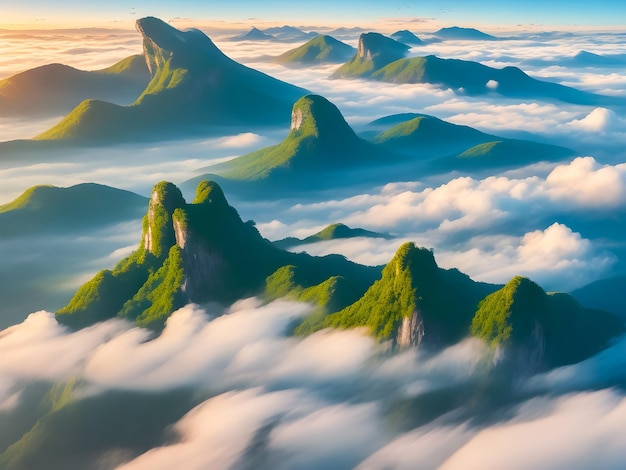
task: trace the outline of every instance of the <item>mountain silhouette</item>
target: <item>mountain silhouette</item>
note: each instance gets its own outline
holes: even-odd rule
[[[327,35],[319,35],[304,44],[296,48],[286,52],[275,58],[275,61],[287,65],[306,65],[322,63],[339,63],[344,62],[354,54],[354,48]]]
[[[0,81],[0,116],[36,117],[55,116],[69,112],[82,101],[86,99],[96,99],[110,101],[120,105],[129,104],[136,100],[150,80],[150,75],[143,56],[135,55],[124,59],[108,68],[91,71],[85,71],[61,64],[49,64],[22,72]]]
[[[240,64],[225,56],[205,34],[196,29],[180,31],[156,18],[148,17],[136,21],[137,29],[143,35],[144,54],[152,79],[141,95],[132,105],[124,107],[103,101],[85,100],[58,124],[36,138],[45,140],[56,139],[105,143],[153,138],[167,139],[190,135],[209,135],[212,128],[230,126],[247,128],[251,125],[274,125],[285,121],[285,117],[293,104],[305,91]]]

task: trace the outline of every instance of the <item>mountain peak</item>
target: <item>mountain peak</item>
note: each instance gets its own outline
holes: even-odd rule
[[[185,31],[181,31],[155,17],[147,17],[136,20],[136,28],[143,36],[144,55],[150,72],[153,77],[159,70],[163,68],[168,60],[175,60],[173,65],[188,64],[197,56],[199,63],[205,63],[208,59],[212,62],[228,60],[226,56],[215,46],[208,36],[196,29],[189,29]]]
[[[211,181],[203,181],[198,186],[194,203],[186,204],[177,186],[164,181],[155,185],[143,224],[143,231],[138,249],[120,262],[113,270],[103,270],[80,288],[68,304],[57,312],[57,320],[69,325],[81,327],[116,315],[136,321],[139,325],[160,327],[171,313],[187,303],[229,302],[263,292],[266,284],[266,278],[283,266],[293,265],[311,285],[332,281],[333,276],[350,277],[357,288],[356,293],[363,292],[380,271],[376,268],[357,265],[338,256],[318,258],[279,250],[260,235],[253,224],[243,222],[235,209],[229,205],[219,185]],[[325,289],[327,300],[335,294]]]
[[[193,204],[210,204],[216,206],[228,206],[228,203],[221,187],[214,181],[204,180],[199,183],[196,189],[195,199],[193,200]]]
[[[375,71],[389,64],[405,57],[406,53],[411,47],[379,33],[370,32],[361,34],[359,39],[358,48],[356,53],[351,60],[342,65],[332,76],[334,78],[347,78],[361,76],[368,76]]]
[[[388,63],[395,60],[403,58],[410,47],[405,44],[401,43],[391,38],[375,32],[361,34],[358,45],[358,57],[362,59],[369,60],[384,59]]]
[[[351,138],[356,137],[355,133],[346,122],[338,108],[324,97],[317,95],[306,95],[298,100],[294,105],[292,110],[291,127],[291,135],[298,137],[309,136],[313,136],[319,139],[335,139],[347,136]]]
[[[391,262],[395,264],[396,268],[396,272],[403,269],[409,269],[414,276],[417,275],[420,277],[427,277],[431,273],[438,269],[434,256],[433,251],[426,248],[416,246],[415,243],[407,242],[400,246]]]

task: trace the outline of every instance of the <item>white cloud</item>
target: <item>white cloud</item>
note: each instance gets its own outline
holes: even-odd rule
[[[622,133],[626,132],[626,120],[617,115],[613,110],[602,108],[596,108],[583,118],[570,121],[566,126],[569,126],[577,130],[581,130],[587,132],[599,132],[605,134],[609,132],[617,132]]]
[[[626,192],[626,164],[610,165],[601,165],[592,157],[578,157],[568,164],[557,166],[548,176],[545,181],[544,188],[550,199],[570,205],[577,205],[581,207],[604,209],[610,209],[624,203]]]
[[[623,450],[626,445],[626,438],[621,431],[626,415],[626,399],[614,392],[601,391],[559,398],[552,403],[530,403],[520,409],[518,417],[509,423],[489,428],[480,432],[442,464],[441,470],[468,469],[494,470],[505,468],[513,470],[533,468],[552,469],[614,469],[623,466]],[[524,414],[530,414],[529,420]]]
[[[240,392],[232,392],[218,396],[205,402],[192,410],[174,426],[183,441],[178,443],[153,449],[126,464],[119,467],[120,470],[136,470],[179,467],[191,470],[211,468],[216,470],[232,468],[245,451],[255,433],[266,421],[288,412],[293,407],[298,406],[302,400],[296,393],[290,391],[262,394],[260,390],[251,389]]]

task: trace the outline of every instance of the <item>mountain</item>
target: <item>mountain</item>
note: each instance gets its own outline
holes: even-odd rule
[[[96,468],[113,468],[163,442],[163,431],[167,426],[171,426],[199,401],[189,390],[180,390],[146,393],[118,390],[103,391],[78,398],[82,384],[78,380],[72,379],[67,382],[30,385],[21,396],[17,409],[8,409],[2,414],[7,423],[0,430],[3,435],[8,431],[8,447],[0,442],[0,468],[7,470],[43,469],[54,470]],[[95,462],[107,462],[105,464],[94,467]]]
[[[440,348],[457,342],[469,334],[482,340],[512,362],[517,372],[528,373],[578,362],[595,354],[607,346],[610,339],[624,332],[624,325],[618,317],[605,311],[585,309],[567,294],[554,293],[548,294],[528,278],[516,277],[503,287],[476,282],[457,270],[444,270],[437,266],[432,251],[417,247],[412,243],[405,243],[399,248],[394,257],[383,269],[381,278],[372,285],[358,301],[330,315],[310,315],[295,331],[307,333],[326,327],[343,328],[367,327],[373,336],[381,340],[392,340],[400,346],[421,346]]]
[[[626,63],[626,54],[607,54],[601,55],[582,50],[581,50],[566,63],[565,65],[584,67],[623,67]]]
[[[203,303],[210,301],[229,303],[244,297],[264,293],[267,278],[284,266],[293,266],[302,272],[308,288],[320,284],[336,276],[350,279],[354,297],[363,292],[379,273],[379,269],[355,264],[338,255],[319,257],[292,253],[277,249],[260,235],[252,222],[243,222],[235,209],[229,206],[220,187],[215,182],[203,181],[198,185],[194,202],[187,204],[176,186],[167,182],[158,183],[154,188],[143,224],[143,231],[138,249],[122,261],[112,270],[103,270],[80,288],[68,304],[57,312],[56,317],[62,323],[78,328],[116,315],[135,321],[140,325],[159,328],[173,311],[190,302]],[[332,291],[325,300],[330,303],[333,299]]]
[[[90,98],[111,101],[121,105],[132,103],[144,90],[150,79],[150,75],[143,56],[137,55],[124,59],[110,67],[101,70],[85,71],[61,64],[49,64],[22,72],[0,81],[0,116],[53,116],[67,113],[84,100]]]
[[[285,25],[280,27],[272,27],[268,28],[263,31],[266,34],[271,35],[276,38],[282,41],[295,41],[306,40],[317,36],[317,33],[313,32],[306,32],[292,26]]]
[[[583,305],[590,308],[605,310],[620,316],[622,319],[626,320],[626,308],[624,304],[623,293],[626,288],[626,276],[622,275],[596,281],[570,292],[572,296]]]
[[[249,31],[241,35],[231,38],[232,41],[267,41],[276,40],[276,38],[270,34],[264,32],[255,27],[251,27],[253,28]]]
[[[387,123],[399,122],[398,123],[373,137],[373,142],[384,145],[394,150],[406,153],[425,152],[449,153],[460,152],[474,145],[496,139],[497,137],[482,132],[468,126],[458,125],[444,121],[433,116],[422,114],[407,113],[400,115],[389,116],[372,122],[369,126],[373,128],[382,126]]]
[[[455,26],[442,28],[432,34],[440,39],[457,40],[495,40],[498,38],[480,31],[474,28],[467,28]]]
[[[558,146],[530,141],[511,139],[501,139],[478,144],[456,155],[441,158],[433,162],[433,167],[448,170],[454,169],[459,170],[477,170],[489,168],[497,168],[512,167],[545,161],[558,161],[575,154],[574,150]]]
[[[131,106],[121,107],[105,101],[85,100],[58,124],[36,138],[41,139],[107,142],[140,140],[151,137],[161,139],[178,138],[184,135],[209,133],[212,126],[231,126],[248,128],[252,125],[272,125],[284,121],[288,111],[296,100],[305,94],[304,90],[273,78],[235,62],[222,53],[205,34],[196,29],[181,31],[156,18],[148,17],[137,20],[136,27],[143,37],[144,54],[152,79],[139,98]]]
[[[394,152],[416,157],[427,164],[422,171],[446,171],[457,170],[468,171],[528,164],[540,161],[557,161],[574,154],[572,150],[562,147],[525,140],[508,139],[485,133],[470,127],[450,123],[429,115],[413,113],[388,116],[374,121],[367,126],[372,129],[385,128],[388,124],[398,123],[372,136],[372,141],[385,147]]]
[[[351,228],[341,223],[336,223],[328,226],[318,232],[303,239],[292,237],[274,241],[274,246],[283,249],[287,249],[296,246],[331,240],[361,237],[372,238],[380,238],[389,239],[391,235],[374,232],[359,228]]]
[[[371,79],[400,84],[413,83],[427,83],[454,90],[460,94],[477,95],[489,93],[497,93],[503,96],[521,98],[540,98],[550,100],[558,100],[574,104],[589,105],[615,105],[623,102],[617,98],[593,94],[558,84],[534,79],[518,68],[509,66],[501,69],[492,68],[476,62],[456,59],[443,59],[433,55],[400,59],[389,63],[377,69],[357,70],[352,74],[342,74],[340,78],[359,77],[370,77]],[[348,66],[349,62],[341,68]]]
[[[405,57],[406,53],[410,47],[395,40],[377,33],[370,32],[361,34],[358,45],[358,49],[354,56],[331,75],[331,78],[346,78],[367,77],[384,66]]]
[[[350,38],[355,37],[360,33],[364,31],[364,29],[360,27],[353,27],[349,28],[345,27],[339,27],[327,33],[334,37],[346,37]]]
[[[302,45],[296,48],[282,54],[275,59],[277,63],[300,65],[323,63],[339,63],[344,62],[354,54],[355,49],[352,47],[327,35],[319,35]]]
[[[418,45],[422,45],[425,43],[413,33],[407,30],[400,30],[390,35],[391,38],[401,43],[413,46]]]
[[[432,251],[418,247],[412,243],[405,243],[398,250],[393,258],[384,268],[380,279],[374,283],[358,301],[339,311],[322,318],[306,319],[299,329],[308,331],[326,327],[345,328],[368,327],[375,337],[382,340],[393,339],[398,345],[407,346],[427,345],[431,347],[441,347],[458,341],[466,335],[477,303],[487,294],[496,290],[498,286],[475,282],[457,270],[444,270],[437,266]]]
[[[587,358],[606,347],[610,338],[623,333],[625,325],[615,316],[605,311],[585,309],[572,297],[566,294],[548,294],[539,286],[527,278],[517,276],[501,289],[491,294],[481,301],[471,324],[471,333],[493,347],[503,349],[505,353],[511,353],[518,367],[530,372],[577,362]]]
[[[39,234],[64,233],[118,223],[129,220],[135,220],[142,216],[147,199],[134,193],[93,183],[85,183],[65,188],[50,186],[33,186],[11,202],[0,206],[0,237],[15,237]]]
[[[316,95],[306,95],[293,106],[290,133],[280,144],[259,150],[207,169],[227,180],[260,182],[268,191],[288,187],[301,189],[318,188],[324,183],[328,183],[333,176],[333,172],[341,172],[345,176],[345,170],[355,171],[360,167],[371,165],[383,160],[383,153],[370,143],[358,137],[346,122],[337,107],[323,97]]]

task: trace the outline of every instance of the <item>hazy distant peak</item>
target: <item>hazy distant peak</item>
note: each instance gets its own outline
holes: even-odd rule
[[[407,30],[401,30],[392,34],[390,37],[395,40],[405,44],[416,45],[422,45],[423,41],[413,33]]]
[[[362,34],[359,39],[358,50],[358,56],[362,59],[371,60],[374,56],[381,55],[390,56],[392,55],[399,59],[404,57],[406,52],[410,48],[407,45],[399,42],[394,39],[387,37],[379,33],[371,32]]]
[[[453,39],[476,40],[492,40],[497,39],[493,36],[478,30],[474,28],[469,28],[454,26],[442,28],[433,34],[436,36],[443,39]]]

